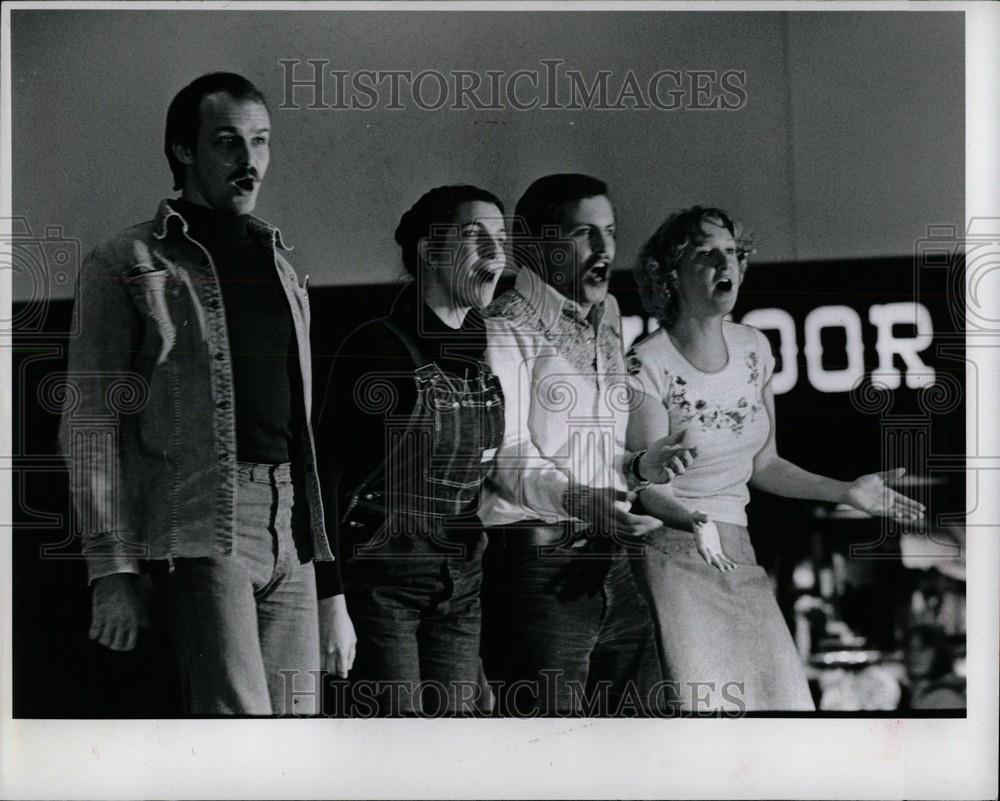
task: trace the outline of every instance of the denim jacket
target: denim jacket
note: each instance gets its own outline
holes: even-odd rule
[[[163,200],[153,221],[136,226],[98,246],[88,256],[81,269],[70,344],[68,374],[52,395],[62,412],[60,443],[68,465],[75,512],[73,531],[80,536],[91,580],[116,572],[138,572],[138,560],[227,555],[233,551],[237,457],[231,359],[222,294],[215,268],[207,250],[188,235],[185,219]],[[287,250],[277,228],[252,217],[250,231],[273,249],[275,266],[290,306],[297,344],[305,407],[297,461],[309,508],[314,559],[330,561],[334,557],[325,532],[310,415],[311,397],[311,362],[308,295],[278,249]]]

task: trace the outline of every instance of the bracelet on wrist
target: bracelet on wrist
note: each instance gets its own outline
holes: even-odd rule
[[[641,474],[639,466],[642,458],[648,451],[644,449],[637,452],[633,455],[629,464],[629,475],[638,488],[647,487],[651,482]]]

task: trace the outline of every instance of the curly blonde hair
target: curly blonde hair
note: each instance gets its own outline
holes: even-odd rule
[[[726,212],[714,207],[693,206],[670,215],[644,244],[633,267],[633,275],[644,307],[664,328],[672,325],[678,315],[677,270],[689,248],[702,242],[705,237],[702,225],[706,222],[723,227],[731,233],[736,241],[741,280],[746,271],[748,256],[754,252],[753,234],[742,223],[734,221]]]

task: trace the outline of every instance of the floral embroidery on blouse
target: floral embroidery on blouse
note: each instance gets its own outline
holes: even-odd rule
[[[679,424],[685,426],[694,421],[703,431],[727,429],[737,436],[742,435],[745,424],[753,421],[763,408],[762,396],[758,390],[749,395],[741,396],[736,403],[736,407],[728,409],[700,398],[692,400],[688,396],[688,383],[682,376],[674,376],[665,371],[668,387],[664,404],[668,410],[676,410],[679,414]],[[749,373],[748,383],[756,389],[759,376],[759,357],[755,351],[749,351],[746,356],[745,360]]]

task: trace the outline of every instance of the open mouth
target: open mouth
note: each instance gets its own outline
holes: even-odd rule
[[[585,279],[588,283],[597,284],[602,284],[607,281],[610,268],[608,261],[600,261],[590,268],[585,275]]]
[[[233,184],[244,193],[248,193],[253,191],[255,184],[254,178],[247,176],[246,177],[240,178],[233,181]]]
[[[723,279],[715,284],[715,292],[719,294],[727,293],[732,291],[734,287],[733,283],[731,279]]]
[[[486,260],[473,268],[470,275],[472,282],[482,285],[493,283],[498,277],[503,270],[503,262],[494,260]]]
[[[481,284],[491,283],[498,275],[499,271],[488,268],[481,268],[476,270],[472,275],[474,281]]]

